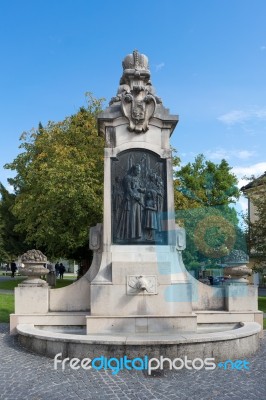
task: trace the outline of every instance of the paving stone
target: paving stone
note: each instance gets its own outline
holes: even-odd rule
[[[68,368],[64,371],[53,369],[53,360],[27,351],[20,347],[16,337],[9,335],[9,324],[0,324],[0,400],[7,400],[100,400],[104,399],[125,400],[168,400],[172,399],[183,400],[265,400],[266,387],[265,374],[266,335],[257,354],[247,359],[250,363],[250,370],[236,371],[230,371],[217,368],[211,371],[199,370],[164,371],[160,374],[151,377],[141,371],[121,371],[115,376],[110,371],[82,370],[72,370]]]

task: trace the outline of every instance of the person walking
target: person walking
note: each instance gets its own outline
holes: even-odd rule
[[[62,279],[63,279],[64,272],[66,271],[65,266],[61,263],[60,262],[59,269],[59,278]]]
[[[55,272],[57,278],[59,275],[59,270],[60,266],[58,260],[55,265]]]
[[[15,273],[17,269],[17,267],[15,262],[14,259],[11,263],[11,277],[14,278],[15,277]]]

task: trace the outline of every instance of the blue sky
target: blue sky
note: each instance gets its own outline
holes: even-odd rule
[[[121,63],[124,57],[135,49],[149,56],[152,81],[165,106],[174,114],[179,114],[180,120],[172,139],[172,144],[178,151],[183,163],[193,160],[197,154],[204,153],[208,159],[218,162],[225,157],[238,176],[263,173],[266,169],[266,22],[266,2],[262,0],[147,0],[143,1],[45,0],[0,0],[0,46],[1,50],[0,75],[0,136],[1,140],[0,159],[0,180],[5,184],[10,172],[3,169],[4,164],[11,161],[18,154],[19,138],[21,133],[37,126],[40,120],[44,125],[50,120],[58,121],[75,112],[85,101],[85,92],[90,91],[97,97],[105,97],[108,101],[115,95],[122,70]]]

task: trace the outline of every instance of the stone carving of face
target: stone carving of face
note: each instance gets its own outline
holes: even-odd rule
[[[140,165],[138,164],[136,164],[133,169],[134,173],[136,176],[139,175],[140,175],[141,169]]]

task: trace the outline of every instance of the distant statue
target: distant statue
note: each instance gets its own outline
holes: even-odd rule
[[[155,177],[156,181],[157,195],[157,207],[158,211],[157,215],[158,221],[158,230],[161,231],[162,231],[162,220],[164,205],[165,192],[164,187],[163,181],[160,175],[156,173]]]
[[[142,238],[143,234],[142,229],[142,212],[145,207],[143,200],[143,193],[145,193],[145,189],[142,184],[141,173],[141,169],[140,164],[134,164],[130,169],[123,179],[124,200],[123,201],[120,219],[118,223],[118,227],[116,235],[117,239],[123,240],[138,239]]]
[[[156,198],[156,205],[155,205],[157,212],[156,211],[157,224],[157,228],[155,228],[159,231],[162,231],[162,216],[164,204],[164,188],[163,181],[159,174],[153,171],[151,171],[149,175],[149,179],[148,188],[152,190],[154,192],[156,192],[156,197],[154,194],[154,198]]]
[[[155,238],[155,231],[158,230],[158,218],[157,213],[158,215],[157,204],[157,196],[156,191],[152,190],[148,190],[145,197],[145,221],[144,225],[146,232],[146,239],[149,240],[154,240]]]
[[[113,213],[115,221],[117,222],[119,221],[119,217],[121,214],[121,209],[123,201],[124,194],[123,192],[122,181],[120,177],[116,177],[115,180],[115,182],[113,186],[112,195]]]

